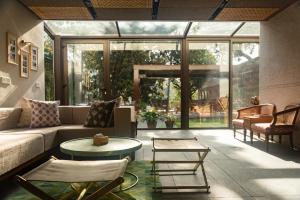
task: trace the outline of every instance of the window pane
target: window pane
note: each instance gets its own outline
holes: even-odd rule
[[[190,94],[189,98],[190,100],[189,107],[190,105],[189,120],[189,127],[194,128],[228,127],[228,118],[229,74],[229,43],[204,43],[189,43],[189,60],[190,82]]]
[[[118,36],[117,29],[114,21],[73,21],[51,20],[47,20],[45,22],[55,34],[63,36]]]
[[[139,21],[122,21],[118,22],[121,34],[123,37],[123,35],[128,36],[132,35],[137,36],[161,36],[165,35],[170,36],[178,36],[183,35],[188,22],[159,22]]]
[[[235,117],[237,113],[236,110],[250,105],[250,98],[254,96],[259,96],[259,43],[233,43],[233,50],[232,54],[233,58],[232,63],[233,61],[233,75],[232,79],[233,99],[233,117]]]
[[[73,105],[88,104],[94,100],[99,100],[104,99],[101,92],[103,88],[103,44],[67,44],[67,52],[68,70],[69,76],[68,80],[69,88],[69,104]]]
[[[44,33],[44,55],[45,75],[45,100],[50,101],[55,99],[55,84],[54,65],[54,42],[52,38],[45,32]]]
[[[127,104],[132,104],[133,99],[135,102],[140,116],[138,120],[138,128],[147,128],[148,126],[147,122],[141,119],[150,119],[153,112],[160,114],[160,118],[158,120],[154,115],[156,126],[152,127],[150,122],[150,128],[166,128],[166,119],[172,119],[175,123],[173,127],[180,127],[180,100],[181,102],[180,90],[181,84],[180,77],[181,49],[179,41],[172,41],[168,42],[162,41],[115,41],[110,43],[110,66],[111,92],[113,96],[122,96],[124,100]]]
[[[241,23],[242,22],[193,22],[190,30],[188,35],[193,36],[230,36],[238,27]]]
[[[259,36],[260,34],[260,23],[258,22],[248,22],[246,23],[242,26],[242,28],[234,35],[237,36]]]

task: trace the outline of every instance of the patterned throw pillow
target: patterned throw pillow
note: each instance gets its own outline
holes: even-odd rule
[[[103,127],[101,128],[109,127],[107,126],[110,121],[113,110],[115,106],[116,102],[115,100],[111,101],[105,101],[107,102],[101,101],[96,101],[91,104],[91,107],[87,116],[87,118],[84,124],[84,126],[89,127]]]
[[[61,123],[59,117],[59,111],[58,106],[59,108],[59,102],[53,101],[43,101],[29,100],[30,104],[32,108],[31,124],[30,125],[31,128],[46,127],[57,126],[61,125]]]

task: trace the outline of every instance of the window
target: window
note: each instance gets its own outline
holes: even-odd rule
[[[54,65],[54,42],[52,38],[45,32],[44,33],[44,58],[45,78],[45,100],[50,101],[55,99],[55,84]]]
[[[68,74],[68,82],[69,100],[69,104],[74,105],[86,105],[95,100],[103,100],[103,88],[104,90],[103,81],[103,44],[67,44],[67,52]]]
[[[224,127],[228,127],[229,90],[229,42],[191,42],[189,45],[189,64],[190,78],[189,115],[189,128],[203,128]]]
[[[188,35],[191,36],[231,36],[236,29],[241,25],[241,22],[193,22],[189,32]]]
[[[250,98],[253,96],[259,96],[259,43],[233,43],[232,59],[233,65],[232,87],[233,95],[233,103],[232,101],[233,109],[233,116],[237,115],[236,110],[250,105]]]

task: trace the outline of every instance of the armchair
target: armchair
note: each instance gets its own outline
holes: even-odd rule
[[[273,119],[272,115],[275,111],[277,107],[273,104],[262,104],[249,107],[248,107],[237,110],[238,112],[237,118],[232,121],[233,128],[234,134],[234,138],[236,135],[236,129],[238,128],[242,128],[244,133],[244,141],[246,140],[247,128],[250,129],[252,123],[259,123],[257,122],[266,123],[270,123]]]
[[[251,124],[251,133],[249,133],[253,136],[253,132],[266,134],[265,135],[266,151],[268,151],[269,141],[269,136],[273,137],[273,135],[278,135],[279,137],[279,143],[281,143],[282,137],[282,135],[289,135],[290,139],[290,144],[292,148],[294,147],[293,140],[293,134],[298,113],[299,113],[300,105],[288,105],[290,106],[286,106],[284,110],[273,114],[273,119],[271,123],[257,123]],[[252,136],[251,139],[251,143],[253,139],[254,138]]]

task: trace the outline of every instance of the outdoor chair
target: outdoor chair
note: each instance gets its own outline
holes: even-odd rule
[[[251,133],[250,131],[251,139],[252,144],[253,142],[253,132],[257,133],[261,133],[265,134],[266,151],[267,150],[268,152],[269,141],[269,137],[270,135],[273,139],[274,134],[279,136],[279,143],[283,142],[282,141],[282,135],[289,135],[290,137],[290,144],[292,149],[294,148],[293,139],[293,133],[295,129],[295,125],[297,117],[300,107],[300,105],[288,105],[290,106],[286,106],[284,110],[273,114],[273,119],[271,123],[255,123],[251,125]]]
[[[124,182],[123,175],[126,169],[128,161],[127,159],[117,160],[93,161],[83,161],[63,160],[59,160],[55,158],[52,158],[43,164],[27,173],[22,176],[16,176],[17,181],[22,187],[41,199],[46,200],[55,200],[51,196],[35,186],[30,181],[64,182],[66,183],[70,183],[73,190],[70,194],[66,194],[60,199],[70,199],[69,195],[74,195],[79,196],[75,199],[95,200],[107,194],[113,195],[117,199],[122,199],[110,191],[119,186]],[[88,192],[93,186],[98,188],[92,194],[88,194]],[[98,185],[98,182],[108,182],[103,186]]]
[[[252,123],[270,123],[273,119],[273,114],[276,110],[276,106],[273,104],[259,104],[261,105],[256,105],[249,107],[244,108],[237,110],[238,114],[236,119],[233,119],[232,124],[233,125],[234,137],[236,137],[236,129],[240,128],[243,129],[244,137],[244,141],[246,141],[247,127],[251,132],[250,128]],[[247,119],[249,120],[244,120]]]

